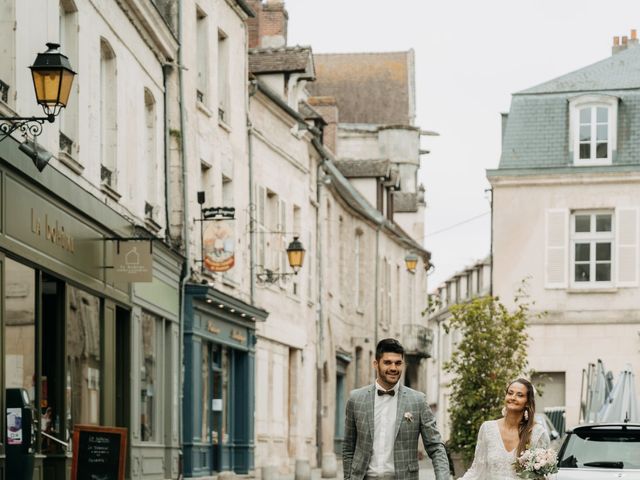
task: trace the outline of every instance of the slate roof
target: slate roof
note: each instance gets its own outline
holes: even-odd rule
[[[630,48],[594,64],[517,93],[513,95],[502,142],[502,152],[498,170],[489,171],[489,176],[504,174],[511,169],[513,174],[520,174],[516,170],[554,169],[579,168],[573,166],[573,153],[570,149],[569,99],[578,95],[600,93],[618,97],[617,142],[614,151],[611,169],[640,164],[640,46]]]
[[[625,50],[595,63],[549,81],[522,91],[518,94],[533,94],[567,92],[581,92],[607,90],[614,90],[640,88],[640,46],[631,46]]]
[[[409,125],[413,123],[414,107],[414,91],[413,50],[403,52],[327,54],[315,54],[316,81],[306,85],[312,96],[332,96],[336,98],[340,114],[340,123],[397,124]]]
[[[391,165],[389,160],[381,159],[376,159],[374,160],[351,160],[335,161],[334,163],[342,175],[348,178],[360,178],[383,177],[387,177],[389,174]]]
[[[277,73],[302,73],[307,72],[307,79],[314,79],[315,75],[312,52],[310,47],[306,47],[294,46],[296,47],[265,48],[249,49],[249,71],[254,74]]]

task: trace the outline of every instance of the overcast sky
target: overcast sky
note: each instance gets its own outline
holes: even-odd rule
[[[426,242],[436,268],[429,278],[430,290],[457,271],[488,255],[490,248],[490,209],[485,171],[497,167],[500,155],[500,113],[509,110],[511,94],[595,62],[610,55],[613,35],[630,35],[630,28],[640,28],[640,2],[628,0],[438,0],[285,0],[289,16],[289,45],[310,45],[315,53],[416,50],[417,124],[424,129],[438,131],[440,137],[424,137],[422,146],[432,152],[422,157],[421,181],[425,184],[427,193]],[[453,228],[448,228],[475,217],[480,217]]]

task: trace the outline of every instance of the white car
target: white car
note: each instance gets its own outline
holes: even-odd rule
[[[634,423],[603,423],[601,424],[586,424],[575,427],[572,431],[568,431],[558,455],[559,472],[551,476],[551,480],[620,480],[640,480],[640,424]]]

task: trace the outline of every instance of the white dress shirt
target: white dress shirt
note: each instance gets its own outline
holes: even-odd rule
[[[391,475],[395,475],[394,458],[395,428],[398,400],[399,382],[393,388],[395,392],[394,396],[388,395],[378,395],[377,391],[374,397],[374,432],[372,456],[366,476],[378,477]],[[376,381],[376,390],[385,390]]]

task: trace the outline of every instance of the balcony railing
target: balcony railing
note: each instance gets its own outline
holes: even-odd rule
[[[406,354],[423,358],[429,358],[433,356],[433,344],[434,334],[433,330],[421,325],[403,325],[403,344]]]

